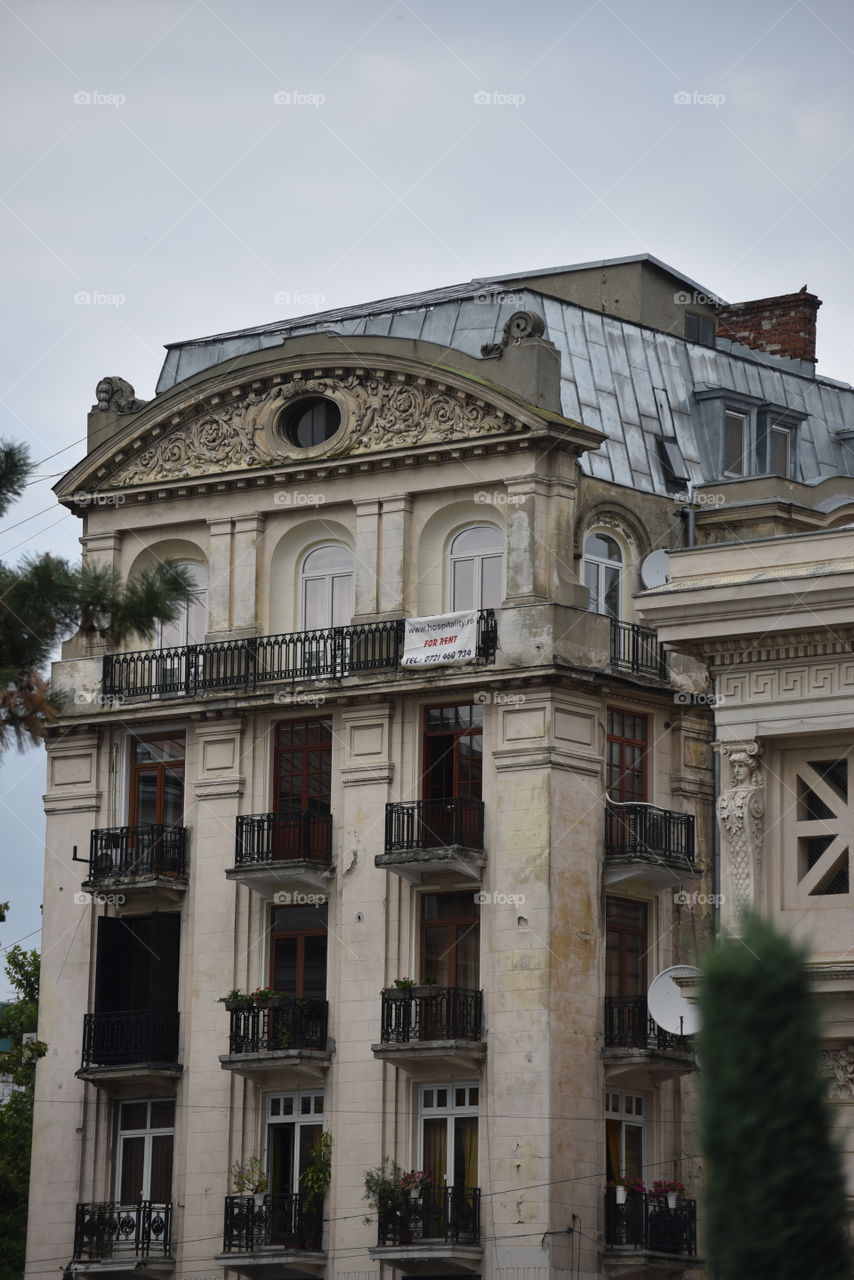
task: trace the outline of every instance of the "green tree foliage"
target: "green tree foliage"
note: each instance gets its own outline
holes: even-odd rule
[[[698,1048],[701,1067],[703,1143],[707,1161],[707,1250],[717,1280],[851,1280],[851,1261],[846,1238],[846,1206],[840,1156],[831,1138],[829,1109],[817,1059],[817,1026],[802,953],[764,921],[749,918],[741,939],[720,941],[707,958],[700,997],[702,1024]]]
[[[193,585],[184,567],[167,561],[123,583],[117,573],[102,566],[75,566],[52,554],[25,557],[15,566],[0,564],[0,752],[13,738],[20,749],[41,738],[58,711],[41,673],[61,640],[76,631],[85,637],[98,637],[116,646],[132,635],[149,640],[159,623],[173,621],[193,594]],[[0,442],[0,516],[21,492],[31,467],[26,450],[16,443]]]
[[[17,998],[0,1008],[0,1040],[11,1041],[11,1047],[0,1054],[0,1073],[10,1076],[14,1087],[9,1097],[0,1107],[0,1280],[19,1280],[23,1273],[26,1239],[27,1207],[36,1059],[44,1054],[46,1047],[39,1042],[23,1044],[24,1034],[37,1031],[37,1020],[40,962],[38,952],[14,946],[7,951],[5,970]]]

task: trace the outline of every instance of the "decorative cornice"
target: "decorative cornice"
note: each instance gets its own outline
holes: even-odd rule
[[[763,637],[752,644],[750,637],[741,636],[718,640],[699,640],[691,643],[691,647],[703,653],[710,664],[719,669],[746,666],[754,667],[760,663],[775,663],[795,659],[819,659],[825,657],[850,655],[854,649],[854,628],[834,626],[830,634],[826,628],[787,633],[777,638]]]
[[[48,793],[43,796],[44,811],[48,815],[82,812],[95,812],[99,810],[101,801],[101,790],[82,791],[78,789],[69,794],[56,792]]]

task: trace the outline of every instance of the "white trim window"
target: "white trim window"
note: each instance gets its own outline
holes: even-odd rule
[[[586,535],[584,545],[584,579],[589,595],[588,611],[607,615],[618,620],[622,615],[622,588],[624,567],[622,550],[618,542],[611,536],[599,530],[593,530]]]
[[[644,1095],[611,1091],[607,1091],[605,1116],[606,1124],[606,1179],[610,1182],[619,1177],[642,1179],[646,1156],[645,1149],[645,1127],[647,1115],[647,1100]]]
[[[161,1206],[171,1201],[175,1106],[174,1099],[156,1099],[148,1101],[127,1101],[119,1104],[115,1192],[116,1199],[121,1205],[132,1206],[143,1200]]]
[[[449,556],[449,606],[451,612],[499,607],[503,596],[503,564],[504,540],[501,530],[493,525],[475,525],[461,531],[452,540]]]
[[[300,572],[300,607],[301,629],[306,631],[321,630],[348,625],[351,621],[354,607],[353,556],[348,547],[339,543],[317,546],[303,557]]]
[[[208,572],[205,566],[198,562],[179,562],[179,566],[188,572],[194,588],[193,596],[186,604],[182,605],[178,616],[171,622],[158,623],[157,648],[178,648],[203,643],[207,627]]]
[[[267,1153],[270,1194],[274,1196],[291,1195],[299,1191],[300,1178],[310,1160],[312,1152],[322,1133],[324,1120],[324,1094],[315,1092],[272,1094],[267,1099]]]
[[[479,1086],[463,1083],[433,1084],[420,1087],[419,1167],[429,1174],[437,1187],[450,1186],[461,1188],[475,1188],[478,1184],[478,1140]]]

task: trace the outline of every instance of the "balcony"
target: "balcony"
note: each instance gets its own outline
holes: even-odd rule
[[[423,985],[404,989],[388,989],[382,992],[381,1025],[381,1043],[371,1046],[374,1057],[399,1067],[414,1078],[425,1080],[439,1078],[448,1071],[476,1075],[485,1057],[486,1047],[482,1038],[483,996],[480,990]]]
[[[479,883],[485,863],[484,844],[484,806],[481,800],[452,798],[388,803],[386,807],[384,853],[375,857],[375,865],[388,870],[415,884],[421,883],[426,875],[444,872],[469,878]]]
[[[172,1204],[142,1201],[128,1206],[117,1202],[85,1203],[76,1205],[73,1257],[74,1271],[86,1271],[89,1263],[99,1274],[140,1269],[147,1273],[173,1270],[171,1252]]]
[[[657,892],[666,888],[676,888],[684,882],[696,880],[700,875],[695,859],[695,821],[693,815],[659,808],[651,804],[635,802],[623,803],[606,800],[604,881],[606,886],[620,885],[650,892]]]
[[[673,1034],[660,1028],[649,1014],[645,995],[629,997],[605,997],[604,1059],[606,1067],[606,1080],[610,1083],[620,1082],[621,1086],[641,1088],[688,1073],[696,1069],[692,1038]]]
[[[226,878],[245,885],[270,898],[275,892],[314,893],[328,889],[331,870],[332,844],[332,819],[329,813],[295,809],[282,814],[239,815],[236,825],[235,866],[226,871]]]
[[[214,1261],[230,1270],[249,1275],[274,1275],[278,1277],[315,1276],[326,1266],[326,1256],[322,1249],[323,1201],[308,1202],[301,1192],[275,1195],[229,1195],[225,1199],[223,1250]]]
[[[83,883],[83,889],[94,892],[117,888],[125,890],[166,890],[170,896],[179,896],[187,887],[186,847],[187,831],[182,827],[168,827],[161,824],[91,830],[87,878]]]
[[[223,1068],[268,1087],[293,1087],[310,1086],[322,1079],[331,1059],[327,1036],[328,1018],[328,1001],[296,998],[266,1007],[255,1005],[245,1009],[231,1009],[230,1014],[229,1053],[219,1058]]]
[[[145,1010],[85,1014],[82,1061],[77,1077],[102,1086],[110,1092],[118,1094],[134,1088],[147,1088],[153,1092],[170,1093],[174,1091],[174,1081],[181,1075],[183,1068],[178,1062],[179,1013]]]
[[[404,626],[402,619],[317,630],[109,655],[103,657],[102,692],[106,698],[141,699],[188,697],[219,691],[253,692],[265,686],[285,683],[334,679],[398,671],[403,650]],[[494,663],[497,641],[495,611],[488,609],[479,612],[475,657],[483,662]]]
[[[666,683],[669,677],[667,655],[660,645],[656,632],[634,623],[628,623],[612,618],[610,622],[610,664],[612,669],[634,675],[651,677]]]
[[[686,1268],[703,1265],[696,1255],[696,1201],[680,1200],[673,1209],[669,1208],[666,1197],[640,1192],[628,1192],[625,1204],[617,1204],[615,1190],[611,1187],[605,1191],[605,1269],[608,1276],[674,1276],[674,1257],[683,1258]]]
[[[454,1187],[424,1189],[421,1195],[407,1203],[390,1207],[379,1212],[377,1246],[369,1251],[373,1260],[386,1263],[403,1272],[426,1273],[434,1263],[435,1273],[442,1274],[480,1271],[482,1264],[482,1248],[480,1244],[480,1188]]]

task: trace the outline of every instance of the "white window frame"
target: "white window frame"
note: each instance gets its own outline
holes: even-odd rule
[[[199,586],[194,592],[194,602],[200,606],[203,623],[201,634],[197,639],[189,639],[190,613],[192,606],[189,602],[182,605],[179,615],[172,623],[159,622],[157,626],[157,649],[180,648],[193,644],[203,643],[205,634],[208,628],[208,608],[209,574],[207,566],[203,562],[182,560],[178,562],[179,567],[191,570],[204,577],[204,586]],[[177,644],[166,643],[163,629],[168,627],[180,627],[180,637]]]
[[[453,1119],[460,1116],[473,1117],[478,1120],[478,1149],[480,1144],[479,1105],[481,1086],[468,1081],[442,1082],[435,1082],[419,1086],[418,1101],[418,1128],[417,1135],[418,1169],[424,1169],[424,1119],[444,1118],[446,1122],[447,1136],[447,1159],[444,1181],[444,1186],[453,1186],[453,1172],[455,1160]],[[425,1105],[425,1097],[429,1094],[433,1094],[442,1089],[447,1089],[449,1100],[447,1106]],[[465,1089],[467,1102],[463,1105],[457,1105],[452,1100],[457,1089]],[[477,1090],[478,1102],[472,1104],[468,1101],[472,1090]]]
[[[268,1177],[272,1183],[272,1171],[270,1164],[272,1145],[269,1135],[273,1126],[289,1124],[295,1127],[293,1150],[294,1166],[292,1170],[292,1185],[296,1190],[299,1185],[299,1167],[300,1143],[298,1130],[302,1125],[324,1126],[326,1117],[326,1107],[325,1090],[322,1088],[313,1090],[291,1091],[276,1091],[267,1095],[264,1111],[264,1127],[262,1155]],[[293,1113],[286,1115],[273,1115],[274,1103],[286,1098],[293,1100]],[[303,1113],[302,1106],[303,1098],[309,1101],[309,1109]],[[321,1106],[317,1111],[315,1105],[319,1098]]]
[[[152,1102],[170,1101],[174,1103],[174,1099],[164,1098],[150,1099],[123,1099],[119,1102],[116,1123],[116,1153],[114,1187],[114,1198],[117,1203],[122,1203],[120,1196],[124,1158],[124,1138],[144,1137],[144,1143],[142,1187],[139,1196],[128,1204],[136,1204],[138,1200],[150,1201],[151,1181],[152,1137],[171,1136],[173,1140],[173,1178],[174,1176],[175,1132],[174,1111],[172,1126],[151,1128],[150,1124],[145,1129],[122,1129],[121,1124],[121,1108],[125,1105],[146,1105],[146,1116],[150,1120]]]
[[[461,612],[468,609],[479,610],[488,607],[499,607],[483,605],[483,566],[485,561],[496,559],[500,561],[501,600],[506,592],[505,573],[505,545],[503,532],[499,526],[486,521],[480,521],[456,530],[451,537],[448,547],[448,578],[447,599],[449,612]],[[475,591],[476,598],[471,605],[461,606],[454,601],[455,578],[454,569],[456,564],[471,560],[475,564],[474,574],[476,586]],[[494,531],[498,535],[499,549],[485,552],[469,552],[455,553],[453,549],[456,542],[464,534],[477,529],[486,529]]]
[[[355,581],[353,563],[353,553],[345,542],[326,542],[310,548],[303,553],[299,562],[299,606],[300,628],[303,632],[309,629],[306,624],[306,589],[309,582],[321,581],[324,585],[323,615],[325,620],[323,626],[311,630],[330,630],[333,626],[333,583],[338,580],[349,579],[350,585],[351,615],[354,604]],[[330,549],[342,551],[350,558],[350,570],[335,570],[318,573],[306,573],[305,566],[309,557],[319,551]]]
[[[582,563],[584,568],[584,584],[587,589],[587,565],[596,566],[596,595],[595,608],[591,607],[592,602],[588,602],[588,611],[614,618],[619,621],[624,619],[624,593],[626,577],[626,551],[621,541],[612,530],[594,526],[584,531]],[[607,567],[618,570],[617,610],[616,614],[610,614],[605,607],[604,571]],[[615,543],[620,553],[620,562],[588,553],[587,546],[589,539],[594,537],[606,538]]]
[[[606,1086],[605,1120],[616,1120],[620,1125],[620,1163],[619,1176],[625,1176],[625,1152],[626,1124],[641,1129],[641,1175],[642,1179],[648,1163],[649,1152],[648,1143],[648,1130],[650,1099],[648,1094],[641,1092],[612,1090]],[[642,1109],[640,1116],[633,1111],[639,1099]],[[626,1110],[630,1102],[633,1110]],[[618,1099],[616,1109],[612,1104]]]

